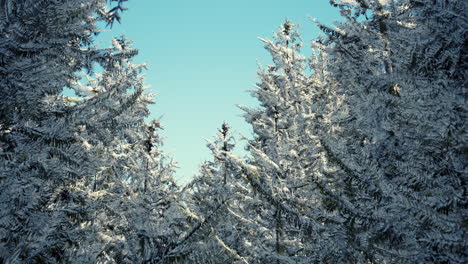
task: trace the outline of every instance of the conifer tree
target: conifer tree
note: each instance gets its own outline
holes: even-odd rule
[[[464,136],[460,121],[466,110],[463,93],[459,88],[464,86],[463,58],[466,35],[464,12],[466,5],[460,1],[444,2],[414,1],[347,1],[333,1],[339,7],[345,20],[336,30],[322,27],[328,34],[327,40],[317,44],[330,60],[325,67],[327,83],[333,94],[328,103],[329,114],[325,115],[324,121],[328,126],[321,140],[329,163],[318,167],[322,172],[335,167],[340,173],[330,174],[343,204],[349,203],[354,212],[345,216],[346,229],[352,230],[348,236],[349,245],[356,245],[353,255],[357,256],[361,250],[366,261],[374,262],[425,263],[462,263],[464,258],[463,219],[466,198],[462,198],[466,188],[463,183],[466,172],[460,162],[462,155],[459,149],[464,144],[456,139]],[[448,31],[453,32],[449,38],[444,37]]]
[[[311,60],[313,74],[306,86],[308,92],[300,98],[308,104],[299,112],[304,125],[299,132],[306,144],[307,161],[301,163],[302,183],[308,186],[309,207],[303,211],[293,203],[294,199],[280,197],[275,191],[272,175],[283,175],[283,167],[278,166],[278,140],[272,128],[280,120],[274,106],[266,118],[258,112],[248,110],[248,118],[259,124],[254,133],[264,135],[249,145],[254,158],[248,162],[229,155],[230,160],[248,180],[252,186],[264,199],[264,209],[269,204],[283,211],[286,223],[297,222],[304,234],[311,234],[315,238],[301,246],[308,263],[394,263],[462,263],[467,256],[464,252],[466,237],[462,220],[466,214],[466,199],[463,194],[466,190],[466,166],[462,165],[465,132],[462,128],[466,109],[465,96],[462,89],[465,85],[466,31],[465,5],[460,1],[431,3],[423,1],[332,1],[340,9],[345,20],[335,29],[319,24],[327,36],[314,44],[317,54]],[[450,38],[443,37],[447,31],[455,32]],[[251,146],[262,146],[263,153]],[[287,257],[281,261],[293,261]],[[270,167],[268,174],[262,172]]]
[[[307,192],[305,188],[303,168],[308,161],[303,158],[305,149],[302,135],[306,105],[308,79],[305,73],[306,59],[300,53],[301,45],[297,27],[287,20],[274,36],[274,41],[262,40],[273,59],[274,65],[268,66],[268,70],[260,70],[258,74],[260,81],[252,95],[258,99],[261,105],[260,109],[252,109],[240,107],[246,111],[245,118],[252,125],[255,139],[249,142],[248,149],[252,155],[252,159],[248,161],[248,166],[255,169],[254,179],[248,179],[255,182],[252,187],[263,202],[255,214],[250,216],[265,230],[262,234],[258,234],[262,248],[258,248],[254,257],[257,262],[282,263],[301,260],[302,244],[297,226],[297,219],[291,219],[290,211],[285,212],[283,207],[278,204],[286,201],[295,207],[293,211],[300,212],[307,209],[304,206],[307,199]]]
[[[124,38],[114,39],[112,48],[98,49],[93,46],[93,34],[99,33],[95,23],[102,21],[112,23],[114,19],[120,20],[119,10],[123,10],[121,0],[109,11],[105,0],[81,1],[0,1],[0,57],[0,90],[2,94],[0,106],[0,262],[13,263],[95,263],[101,261],[127,263],[149,259],[165,246],[160,220],[172,198],[173,186],[171,175],[172,165],[158,162],[165,156],[158,153],[156,127],[145,125],[144,119],[148,114],[147,105],[152,102],[152,96],[146,93],[141,74],[144,65],[132,65],[131,60],[137,53]],[[74,90],[79,94],[89,90],[89,96],[68,97],[61,94],[64,86]],[[93,72],[92,63],[99,63],[104,71],[100,74]],[[87,84],[79,79],[86,69],[90,75]],[[147,216],[148,222],[142,223],[134,221]],[[147,147],[149,141],[154,147]]]
[[[166,259],[170,260],[188,263],[218,263],[222,262],[233,263],[250,263],[249,244],[246,234],[251,227],[239,220],[245,219],[243,208],[245,201],[241,200],[249,195],[249,189],[245,187],[245,182],[239,178],[239,173],[227,162],[227,157],[235,147],[235,140],[227,123],[223,123],[213,142],[209,142],[207,146],[212,152],[214,160],[206,161],[201,165],[199,174],[185,187],[186,191],[183,196],[185,205],[183,209],[188,217],[189,227],[184,237],[171,252],[171,256]]]

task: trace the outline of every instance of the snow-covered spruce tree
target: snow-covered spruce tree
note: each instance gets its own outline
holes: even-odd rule
[[[167,205],[171,193],[170,173],[163,176],[171,166],[156,164],[159,158],[154,149],[148,150],[145,143],[152,140],[149,136],[149,127],[144,125],[144,118],[148,113],[146,105],[152,101],[151,96],[144,92],[143,79],[140,74],[142,66],[131,65],[130,60],[136,53],[124,39],[116,39],[111,49],[97,49],[92,46],[92,35],[98,32],[96,21],[112,22],[113,17],[119,19],[117,11],[123,9],[119,0],[114,9],[108,10],[106,1],[1,1],[0,22],[0,87],[2,95],[0,106],[0,261],[8,263],[53,263],[134,262],[136,258],[144,260],[164,245],[153,232],[158,222],[135,223],[136,214],[145,216],[150,221],[161,217],[161,212]],[[61,94],[64,87],[74,89],[79,93],[86,90],[92,92],[90,96],[75,98],[66,97]],[[84,69],[92,74],[88,84],[80,83],[79,76]],[[97,61],[104,69],[102,74],[93,74],[91,65]],[[145,208],[138,206],[148,199],[153,203]],[[133,205],[134,210],[124,210]]]
[[[174,203],[175,185],[172,179],[174,164],[166,161],[166,157],[160,150],[161,140],[158,134],[159,121],[155,120],[149,124],[144,124],[144,117],[149,113],[146,105],[152,97],[144,93],[143,79],[139,72],[142,66],[133,65],[126,59],[116,58],[105,70],[102,76],[100,95],[106,104],[101,104],[96,96],[87,101],[94,107],[82,106],[86,109],[93,109],[86,120],[91,120],[87,127],[87,131],[109,131],[104,135],[90,133],[86,135],[88,142],[105,143],[93,149],[96,156],[102,157],[102,165],[87,185],[92,187],[88,202],[88,207],[93,216],[90,223],[82,230],[88,230],[80,244],[85,245],[75,252],[74,259],[80,262],[94,262],[108,258],[121,263],[130,263],[151,261],[162,256],[168,246],[172,230],[167,225],[169,221],[160,221],[166,217],[166,212]],[[131,45],[123,39],[113,41],[115,45],[124,53]],[[100,142],[100,137],[106,141]],[[113,137],[106,137],[107,133]]]
[[[187,216],[188,227],[185,233],[168,254],[164,263],[250,263],[249,242],[245,240],[246,233],[254,228],[241,220],[245,220],[243,207],[246,196],[251,197],[251,191],[243,180],[239,178],[239,174],[227,161],[227,157],[235,146],[235,141],[227,123],[223,123],[213,142],[209,142],[207,146],[212,152],[214,160],[206,161],[201,165],[199,174],[186,186],[186,190],[182,196],[183,202],[181,209]]]
[[[247,121],[254,127],[255,138],[249,145],[253,158],[246,162],[230,156],[230,161],[235,164],[247,179],[262,201],[254,219],[260,223],[267,232],[256,236],[263,237],[262,247],[257,249],[255,260],[260,262],[301,263],[337,263],[361,260],[365,257],[350,257],[352,250],[345,239],[350,230],[342,224],[352,208],[347,200],[340,198],[330,173],[334,173],[339,169],[335,166],[325,169],[329,174],[318,173],[316,168],[326,159],[319,135],[324,132],[326,124],[321,124],[331,92],[324,82],[327,75],[323,66],[327,61],[327,57],[318,53],[313,61],[313,76],[307,77],[305,73],[305,59],[299,53],[299,46],[294,41],[298,36],[288,21],[276,36],[277,43],[267,42],[267,48],[271,53],[276,66],[270,66],[268,71],[260,71],[261,82],[253,93],[259,100],[263,108],[256,110],[245,109]],[[337,202],[341,203],[337,208],[333,205]],[[279,218],[276,212],[282,213]]]
[[[274,63],[265,70],[261,69],[258,74],[260,81],[252,95],[259,100],[261,107],[257,109],[241,108],[246,111],[245,116],[248,123],[252,125],[254,133],[254,139],[248,143],[248,149],[253,156],[247,163],[249,168],[255,168],[255,173],[251,172],[247,177],[258,196],[263,202],[258,206],[251,217],[264,231],[260,234],[256,234],[259,243],[255,243],[256,249],[254,258],[257,263],[292,263],[303,260],[302,244],[301,237],[297,234],[300,230],[297,225],[298,215],[291,216],[290,211],[286,212],[280,204],[285,202],[294,207],[294,211],[301,215],[302,210],[307,210],[308,197],[304,182],[303,168],[307,162],[304,158],[305,148],[302,135],[303,121],[306,105],[308,79],[304,71],[306,64],[306,58],[300,54],[301,45],[297,27],[287,20],[275,35],[273,41],[264,40],[265,48],[270,52]],[[239,161],[232,159],[235,164]]]
[[[366,262],[430,263],[463,263],[466,258],[466,229],[463,225],[463,220],[466,216],[466,166],[463,161],[464,139],[467,135],[463,128],[466,117],[466,95],[462,89],[466,84],[466,3],[458,1],[359,1],[342,3],[333,1],[340,8],[345,21],[335,30],[323,27],[328,34],[328,39],[319,45],[330,60],[326,66],[326,84],[333,89],[333,96],[328,104],[329,114],[323,116],[328,128],[321,140],[329,164],[320,165],[321,172],[325,172],[327,167],[338,167],[343,173],[327,174],[334,178],[334,187],[344,204],[350,203],[353,213],[346,213],[345,228],[353,231],[346,242],[355,246],[355,257],[364,249]],[[359,18],[366,15],[366,20]]]
[[[60,261],[65,245],[69,239],[67,233],[58,229],[69,230],[78,225],[75,221],[67,221],[72,217],[69,212],[52,209],[49,204],[70,199],[68,187],[76,182],[75,178],[82,178],[93,173],[93,160],[75,135],[77,128],[68,126],[70,111],[59,95],[64,87],[71,87],[76,80],[75,72],[80,70],[90,61],[98,59],[99,54],[91,49],[87,48],[97,20],[105,18],[105,4],[99,1],[90,1],[82,3],[68,1],[68,5],[64,3],[45,1],[1,1],[0,22],[1,37],[2,41],[0,45],[1,67],[0,87],[2,96],[0,106],[1,154],[0,189],[1,187],[0,256],[5,262]]]

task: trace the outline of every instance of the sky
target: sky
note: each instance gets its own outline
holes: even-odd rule
[[[287,18],[295,24],[299,24],[304,43],[303,54],[310,55],[310,41],[317,38],[319,31],[310,18],[315,18],[324,24],[331,25],[340,18],[338,10],[329,5],[329,0],[238,0],[234,1],[212,0],[174,0],[168,1],[134,0],[124,3],[128,10],[123,13],[121,24],[115,24],[112,29],[108,29],[99,36],[98,43],[105,46],[110,45],[112,37],[123,35],[134,42],[134,47],[140,50],[135,62],[148,64],[149,68],[146,72],[146,83],[151,87],[150,91],[156,93],[156,104],[150,106],[151,118],[163,116],[161,120],[163,126],[164,150],[178,162],[179,166],[175,175],[176,181],[181,184],[188,182],[198,170],[200,164],[211,157],[206,144],[216,133],[221,124],[225,121],[230,125],[235,135],[252,138],[250,126],[244,121],[241,110],[235,106],[239,104],[254,107],[258,104],[246,91],[255,89],[257,78],[258,63],[265,66],[271,63],[269,55],[258,38],[271,38],[274,32]],[[242,142],[238,142],[239,146],[237,152],[242,154]]]

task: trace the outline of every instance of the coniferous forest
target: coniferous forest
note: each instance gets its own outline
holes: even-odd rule
[[[262,39],[265,49],[271,56],[273,64],[259,67],[256,88],[249,93],[260,102],[256,109],[240,106],[253,133],[246,146],[247,157],[236,156],[232,151],[236,143],[229,123],[220,124],[218,135],[207,144],[213,156],[200,166],[200,173],[186,186],[178,186],[173,178],[175,163],[162,150],[161,125],[159,120],[148,121],[148,105],[153,103],[153,97],[146,88],[143,74],[145,66],[131,63],[138,52],[125,37],[114,38],[110,48],[97,48],[95,38],[105,24],[124,23],[124,0],[0,0],[0,263],[257,263],[261,264],[332,263],[468,263],[467,134],[468,1],[464,0],[331,0],[330,4],[340,11],[343,20],[334,27],[315,22],[323,33],[319,38],[304,47],[294,21],[278,21],[279,27],[271,39]],[[74,90],[77,96],[64,96],[64,88]],[[305,57],[300,49],[312,49],[312,56]]]

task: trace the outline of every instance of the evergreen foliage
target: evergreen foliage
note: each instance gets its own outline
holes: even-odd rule
[[[325,35],[312,43],[313,54],[309,59],[300,54],[302,45],[297,26],[287,19],[271,40],[261,39],[274,63],[258,70],[257,88],[249,93],[261,104],[256,108],[240,107],[253,130],[253,138],[247,142],[248,157],[239,158],[233,152],[236,142],[227,123],[223,124],[212,142],[207,143],[213,157],[201,165],[199,174],[181,190],[171,178],[176,164],[161,150],[160,120],[146,121],[153,98],[146,90],[142,73],[145,66],[131,63],[137,52],[125,37],[114,38],[110,48],[98,48],[92,43],[99,31],[97,24],[119,22],[124,0],[113,1],[95,0],[20,1],[0,0],[0,208],[0,263],[467,263],[467,185],[466,147],[468,37],[467,4],[461,0],[331,0],[331,4],[340,10],[343,20],[334,28],[316,22]],[[64,87],[75,91],[76,97],[63,95]]]
[[[249,229],[253,229],[250,223],[244,223],[245,211],[245,198],[249,199],[250,191],[244,182],[238,178],[239,174],[227,161],[227,157],[235,147],[235,140],[230,131],[228,123],[223,123],[213,142],[209,142],[207,146],[212,151],[213,160],[204,162],[200,167],[200,172],[185,188],[186,190],[182,196],[184,203],[183,209],[187,217],[188,228],[183,237],[170,253],[167,259],[179,263],[218,263],[222,262],[233,263],[251,263],[250,259],[253,254],[249,254],[251,247],[248,238]]]
[[[299,225],[301,232],[294,237],[306,242],[299,245],[305,263],[462,263],[466,260],[466,228],[463,220],[466,216],[466,169],[464,149],[466,109],[466,75],[466,5],[460,1],[386,1],[331,1],[340,9],[345,22],[339,23],[335,29],[319,24],[326,36],[313,44],[315,52],[310,61],[313,73],[305,83],[305,92],[296,100],[306,105],[297,112],[292,101],[285,104],[290,108],[282,115],[278,103],[290,89],[288,85],[278,85],[278,93],[268,97],[267,92],[273,85],[253,93],[267,110],[263,113],[247,109],[247,120],[254,127],[255,139],[249,146],[253,159],[246,162],[232,156],[231,161],[246,175],[251,185],[264,199],[263,208],[268,211],[276,207],[283,208],[285,216],[281,229],[288,225]],[[290,115],[298,119],[288,131],[300,131],[296,135],[285,140],[290,147],[283,143],[278,129],[281,117]],[[293,162],[296,169],[293,173],[282,159],[287,150],[300,151],[306,162]],[[305,190],[299,197],[308,197],[304,204],[292,195],[291,187],[286,184],[288,178],[297,178]],[[277,254],[282,235],[295,234],[291,231],[276,232]],[[277,258],[278,262],[299,261],[291,254],[285,259]],[[271,213],[260,217],[281,222]],[[272,55],[277,65],[280,52],[277,51]],[[272,233],[280,225],[276,224],[269,227]],[[449,38],[443,37],[447,32],[454,32]],[[293,145],[305,141],[305,145]],[[275,255],[267,250],[269,256]]]
[[[328,83],[334,83],[334,95],[329,103],[331,111],[326,121],[331,126],[322,142],[328,146],[327,154],[334,158],[347,175],[343,176],[352,192],[352,203],[367,211],[366,215],[372,215],[377,219],[359,227],[363,232],[359,236],[373,260],[404,263],[465,263],[466,236],[463,225],[463,219],[466,215],[466,166],[462,152],[464,144],[460,139],[467,136],[463,129],[466,112],[466,95],[462,87],[466,86],[466,74],[464,58],[466,54],[466,4],[461,1],[387,1],[360,1],[358,5],[340,6],[345,22],[339,25],[341,37],[329,35],[327,56],[334,61],[328,64]],[[356,9],[371,16],[367,21],[360,22],[356,17]]]
[[[174,185],[171,176],[173,167],[159,150],[160,142],[157,132],[160,123],[145,124],[144,118],[149,114],[147,105],[153,101],[151,95],[146,92],[141,74],[144,65],[132,65],[131,60],[137,53],[124,38],[114,39],[112,48],[100,49],[93,46],[93,35],[98,33],[97,22],[104,21],[109,23],[119,18],[118,11],[122,9],[121,0],[109,11],[105,1],[91,0],[87,1],[1,1],[0,38],[0,87],[2,96],[0,104],[0,263],[93,263],[104,262],[133,263],[153,258],[165,245],[163,216],[173,199]],[[61,95],[64,87],[75,90],[79,97],[70,97]],[[99,74],[93,71],[92,64],[97,62],[104,70]],[[79,81],[84,69],[88,71],[88,82]]]

